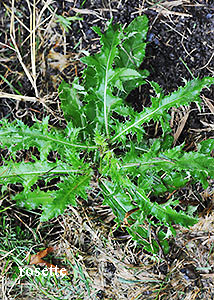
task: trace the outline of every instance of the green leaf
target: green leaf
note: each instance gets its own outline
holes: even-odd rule
[[[150,214],[154,216],[166,225],[168,224],[168,225],[173,223],[183,225],[181,226],[187,227],[191,226],[197,223],[198,219],[189,216],[182,212],[176,212],[176,210],[172,209],[170,205],[172,203],[165,203],[161,205],[155,202],[151,202],[147,196],[145,195],[144,191],[138,188],[135,190],[136,196],[139,200],[136,200],[142,210],[142,211],[148,215]]]
[[[142,84],[145,83],[145,79],[148,75],[148,71],[139,71],[132,63],[128,63],[129,59],[125,58],[124,53],[124,49],[132,51],[133,58],[137,61],[141,60],[143,58],[146,44],[141,40],[145,37],[148,26],[148,22],[146,16],[134,22],[125,30],[126,34],[125,36],[120,25],[114,25],[110,22],[109,26],[106,32],[102,33],[99,28],[94,28],[95,32],[99,34],[101,43],[103,46],[100,52],[92,56],[85,57],[80,60],[88,66],[83,74],[85,88],[92,97],[86,99],[88,104],[87,107],[92,113],[92,107],[94,107],[93,114],[96,110],[97,121],[105,124],[105,133],[108,138],[110,136],[109,127],[111,127],[112,120],[110,118],[111,109],[112,110],[123,108],[122,100],[127,96],[130,91]],[[86,112],[87,117],[92,115],[87,112]],[[136,43],[132,42],[140,38]],[[122,52],[119,46],[122,44]],[[89,103],[87,99],[92,99]],[[138,31],[136,32],[138,25],[139,25]],[[90,122],[93,120],[90,116]],[[119,61],[124,62],[126,63],[119,63]]]
[[[117,47],[120,42],[121,29],[119,25],[114,25],[110,24],[108,30],[103,35],[98,27],[93,30],[101,36],[100,42],[103,46],[100,52],[92,57],[92,56],[85,57],[80,60],[91,68],[93,66],[96,70],[98,80],[98,84],[96,88],[95,94],[103,103],[103,107],[105,127],[107,136],[109,135],[108,124],[108,115],[111,105],[120,99],[114,96],[113,95],[111,89],[109,85],[109,81],[113,74],[114,73],[112,65],[115,57],[117,55],[118,51]]]
[[[137,220],[134,224],[129,227],[127,227],[127,230],[134,240],[143,245],[143,249],[155,255],[160,252],[159,245],[156,240],[152,239],[151,236],[151,229],[147,227],[146,226],[146,225],[138,221]],[[162,230],[159,230],[158,234],[159,242],[165,254],[169,253],[169,244],[167,240],[165,239],[166,235]]]
[[[200,143],[198,149],[199,147],[199,152],[202,153],[207,154],[211,154],[211,153],[214,149],[214,139],[209,139],[205,140]]]
[[[63,80],[61,84],[60,83],[59,90],[59,97],[61,101],[61,107],[63,111],[64,115],[65,118],[67,122],[72,122],[73,126],[79,128],[85,127],[84,126],[84,122],[83,117],[81,111],[81,104],[77,91],[76,85],[78,84],[78,80],[76,79],[71,86]],[[75,87],[74,89],[74,85],[75,83]]]
[[[162,89],[159,84],[153,81],[149,81],[149,83],[155,92],[157,97],[157,98],[161,99],[159,98],[163,98],[164,94]]]
[[[31,192],[30,191],[26,192],[22,192],[16,195],[14,198],[19,206],[23,206],[27,208],[27,209],[31,209],[42,208],[43,212],[41,216],[41,222],[46,221],[63,213],[69,204],[70,205],[76,206],[76,197],[78,196],[87,199],[86,191],[89,187],[91,177],[90,173],[85,175],[70,175],[69,177],[65,178],[63,182],[60,182],[57,186],[59,189],[56,191],[52,191],[44,192],[38,189]]]
[[[150,151],[141,156],[133,155],[133,150],[127,153],[124,159],[125,164],[121,165],[120,169],[126,169],[130,176],[138,176],[138,183],[145,181],[147,177],[151,182],[153,175],[155,179],[159,178],[159,182],[154,180],[153,183],[155,183],[154,188],[155,193],[157,193],[159,188],[159,193],[167,191],[172,191],[177,188],[185,185],[192,178],[194,182],[200,181],[206,189],[208,185],[208,177],[214,178],[214,158],[210,156],[209,152],[205,154],[198,152],[190,152],[186,153],[182,150],[182,146],[178,146],[163,152],[159,150],[155,152],[151,146]]]
[[[126,68],[131,68],[135,69],[139,67],[142,63],[145,55],[146,44],[146,40],[148,28],[148,19],[146,15],[134,19],[124,31],[125,34],[123,43],[122,44],[119,49],[119,54],[116,60],[116,66],[121,68],[125,67]]]
[[[85,144],[77,139],[78,131],[77,131],[69,126],[72,124],[68,124],[66,130],[62,132],[54,129],[48,131],[47,122],[46,118],[41,124],[37,122],[31,127],[29,127],[20,121],[15,121],[12,123],[10,123],[6,120],[0,120],[0,144],[4,147],[8,147],[9,152],[14,152],[18,150],[27,149],[31,147],[37,147],[40,152],[41,158],[42,160],[46,160],[49,153],[52,151],[57,150],[60,155],[65,156],[67,151],[65,150],[68,148],[72,149],[73,152],[78,151],[82,149],[96,149],[97,147],[93,145],[87,145],[87,140]]]
[[[197,100],[201,91],[204,87],[209,86],[214,83],[214,78],[210,77],[206,77],[202,79],[194,79],[186,84],[184,87],[180,87],[178,90],[167,96],[161,99],[153,98],[152,106],[144,109],[142,113],[141,113],[133,120],[125,124],[124,128],[121,127],[120,132],[115,135],[111,140],[113,142],[117,141],[121,136],[128,133],[134,129],[138,126],[144,123],[148,123],[151,120],[158,121],[162,119],[166,114],[167,110],[173,107],[177,107],[181,105],[186,105],[193,101]]]
[[[83,18],[75,16],[65,18],[65,17],[58,15],[56,15],[57,19],[56,22],[59,22],[63,27],[68,34],[70,28],[71,31],[71,23],[74,21],[83,20]]]
[[[44,207],[53,201],[53,193],[49,191],[47,192],[42,191],[39,189],[37,189],[31,192],[29,191],[27,192],[21,192],[17,194],[12,198],[15,200],[16,200],[17,205],[21,207],[25,207],[26,209],[31,210],[38,209],[42,204]]]
[[[41,221],[46,221],[51,218],[56,217],[64,212],[68,205],[76,206],[76,197],[81,197],[86,200],[87,198],[86,190],[89,189],[89,184],[91,179],[91,175],[89,174],[85,174],[87,175],[76,175],[78,176],[70,175],[69,177],[65,178],[63,182],[61,182],[57,185],[59,189],[53,193],[53,197],[54,197],[53,201],[43,206],[43,213],[41,217]]]
[[[6,165],[0,167],[0,184],[6,185],[10,183],[22,183],[26,191],[28,189],[40,179],[44,177],[56,175],[58,176],[64,174],[78,173],[81,170],[75,169],[68,164],[62,163],[52,163],[37,161],[33,163],[31,162],[25,163],[27,162],[15,163],[11,161]]]
[[[120,189],[113,183],[109,181],[105,180],[100,180],[100,186],[102,189],[104,193],[104,204],[106,204],[110,206],[114,213],[117,218],[118,223],[119,222],[123,222],[126,213],[131,210],[135,208],[135,207],[132,203],[131,199],[128,194],[126,194],[120,187]]]

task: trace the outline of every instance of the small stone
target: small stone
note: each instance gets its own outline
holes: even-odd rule
[[[214,15],[210,13],[209,12],[206,16],[207,19],[211,19],[213,16]]]

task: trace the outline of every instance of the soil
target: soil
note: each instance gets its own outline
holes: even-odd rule
[[[214,70],[214,6],[213,1],[191,1],[187,0],[175,1],[130,1],[84,0],[69,1],[59,0],[51,3],[51,10],[46,10],[43,19],[50,17],[53,11],[65,17],[74,17],[79,12],[82,20],[72,22],[70,30],[67,34],[58,23],[51,25],[39,47],[37,61],[37,87],[41,98],[48,95],[47,105],[49,110],[41,103],[32,103],[4,98],[0,98],[0,118],[6,117],[11,120],[18,118],[31,125],[35,117],[41,120],[46,115],[50,115],[50,123],[62,127],[64,123],[57,96],[57,88],[62,79],[71,82],[75,75],[80,75],[83,67],[79,60],[84,51],[94,52],[99,51],[99,44],[97,36],[92,30],[92,26],[99,26],[103,31],[108,20],[113,17],[113,21],[126,25],[139,15],[145,13],[149,19],[149,29],[147,43],[146,57],[141,67],[151,72],[148,79],[158,82],[166,94],[175,90],[186,81],[196,77],[213,76]],[[179,233],[165,262],[153,263],[145,253],[133,243],[129,243],[129,250],[116,251],[127,243],[127,234],[120,230],[108,246],[104,245],[103,241],[98,243],[104,254],[95,252],[98,246],[92,239],[93,234],[86,229],[81,230],[76,224],[80,221],[73,220],[68,216],[63,217],[63,221],[69,225],[61,228],[64,232],[63,238],[69,245],[73,244],[82,254],[84,263],[91,276],[95,276],[92,269],[97,270],[100,275],[100,267],[104,270],[101,277],[105,276],[98,284],[94,284],[97,291],[95,299],[208,299],[214,298],[212,275],[213,271],[213,262],[212,243],[209,238],[208,229],[212,236],[214,232],[213,221],[213,212],[206,216],[206,222],[200,222],[190,231],[183,231]],[[188,109],[184,108],[172,110],[172,121],[173,133],[176,138],[176,145],[185,142],[187,150],[194,146],[196,142],[214,135],[214,113],[212,105],[214,105],[214,86],[203,91],[201,107],[193,103]],[[11,93],[16,89],[26,96],[35,96],[35,91],[24,72],[14,51],[3,45],[0,49],[0,88],[2,92]],[[103,208],[100,199],[85,209],[90,217],[93,230],[102,234],[108,239],[111,220],[105,224],[95,222]],[[196,200],[196,205],[201,204],[201,211],[208,211],[212,204],[209,197],[201,198],[201,186],[185,188],[179,192],[186,201]],[[10,20],[7,16],[7,6],[11,7],[10,1],[1,1],[0,6],[0,42],[7,45],[11,43],[9,32]],[[147,103],[149,86],[132,92],[127,99],[139,112]],[[27,30],[21,26],[17,33],[17,43],[20,48],[24,62],[30,69],[30,56],[29,43],[22,43],[28,36]],[[16,11],[27,27],[29,24],[29,13],[25,0],[21,0],[16,5]],[[150,282],[151,278],[161,280],[163,288],[159,284],[157,293]],[[189,114],[182,131],[178,135],[178,129],[187,113]],[[148,284],[142,281],[142,277],[149,278]],[[66,61],[61,60],[66,49]],[[80,218],[84,224],[82,214],[79,210]],[[76,233],[82,240],[77,242]],[[39,1],[38,9],[44,7]],[[144,283],[140,285],[135,280],[140,280]],[[126,283],[119,280],[126,277]],[[127,274],[123,271],[121,266],[125,267]],[[111,215],[106,207],[107,215]],[[119,260],[121,264],[114,263]],[[141,271],[144,276],[139,276]]]

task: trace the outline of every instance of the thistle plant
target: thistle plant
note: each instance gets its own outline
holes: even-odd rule
[[[149,72],[140,68],[145,55],[148,20],[146,16],[139,16],[123,30],[122,25],[109,23],[107,29],[103,34],[98,26],[92,29],[99,35],[102,47],[99,53],[83,57],[81,60],[86,66],[80,78],[75,78],[71,85],[63,81],[59,88],[59,94],[61,105],[67,125],[65,130],[49,127],[47,117],[41,122],[37,121],[30,127],[18,120],[10,123],[6,119],[1,120],[0,135],[1,147],[6,147],[10,153],[11,161],[5,160],[0,169],[0,183],[4,192],[10,183],[21,183],[24,190],[12,197],[19,206],[24,206],[28,209],[42,208],[41,222],[62,214],[68,205],[77,206],[79,196],[87,201],[87,193],[90,188],[90,184],[96,177],[103,196],[103,203],[110,206],[115,216],[115,220],[119,225],[123,224],[132,238],[142,245],[146,251],[157,254],[161,247],[165,254],[169,251],[168,236],[175,233],[174,224],[189,227],[196,223],[198,219],[186,214],[182,209],[174,210],[179,203],[179,199],[167,201],[159,205],[158,201],[151,200],[151,196],[156,199],[168,192],[172,192],[189,183],[201,182],[205,189],[208,185],[208,177],[214,178],[214,166],[211,154],[214,144],[214,140],[210,139],[199,143],[197,147],[198,151],[185,152],[182,144],[173,148],[173,139],[169,123],[170,117],[169,110],[173,107],[188,105],[192,102],[200,102],[200,91],[214,83],[214,78],[209,77],[193,79],[172,93],[165,95],[161,87],[155,82],[147,80]],[[138,112],[125,100],[131,91],[148,83],[154,91],[156,96],[151,96],[151,105],[144,108],[142,112]],[[39,158],[33,157],[34,162],[15,162],[16,151],[36,147],[39,152]],[[161,136],[151,139],[145,132],[145,125],[151,121],[158,122],[162,132]],[[60,178],[55,190],[42,191],[37,184],[40,178],[48,182],[55,177]],[[49,161],[48,156],[51,151],[55,151],[59,154],[55,163]]]

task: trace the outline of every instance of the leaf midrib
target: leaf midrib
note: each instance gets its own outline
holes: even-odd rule
[[[105,124],[106,134],[109,139],[108,122],[107,105],[107,94],[108,78],[108,72],[110,68],[109,69],[111,54],[112,56],[112,52],[115,46],[113,46],[114,44],[115,38],[115,34],[113,40],[113,42],[112,40],[110,51],[108,57],[107,64],[105,72],[104,89],[104,116]]]

